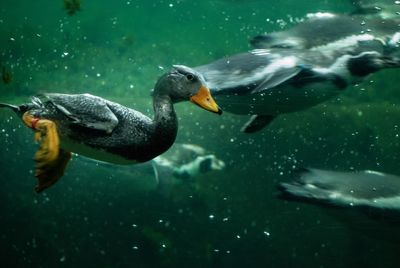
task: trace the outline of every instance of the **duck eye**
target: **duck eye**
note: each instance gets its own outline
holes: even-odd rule
[[[187,74],[186,76],[187,80],[191,81],[194,80],[194,75],[190,74]]]

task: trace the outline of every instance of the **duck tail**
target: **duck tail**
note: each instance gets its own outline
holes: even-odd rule
[[[0,109],[2,108],[6,108],[10,109],[16,113],[16,114],[20,116],[27,111],[31,109],[33,105],[31,104],[14,105],[6,103],[0,103]]]
[[[0,108],[8,108],[12,110],[17,113],[19,113],[21,110],[20,106],[18,106],[10,104],[4,103],[0,103]]]
[[[20,105],[14,105],[6,103],[1,103],[0,101],[0,109],[3,108],[7,108],[12,110],[16,113],[20,115],[24,113],[29,110],[43,107],[43,104],[41,100],[37,97],[32,97],[31,102]]]

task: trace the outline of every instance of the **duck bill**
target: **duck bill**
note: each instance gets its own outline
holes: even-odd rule
[[[190,97],[190,101],[194,103],[204,109],[218,114],[222,114],[222,111],[218,106],[213,98],[210,93],[210,91],[207,87],[203,86],[201,86],[197,93],[194,95]]]

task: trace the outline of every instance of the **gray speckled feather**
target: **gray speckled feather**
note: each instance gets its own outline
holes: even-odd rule
[[[128,164],[134,161],[145,161],[151,158],[151,156],[157,149],[157,142],[152,134],[154,130],[154,125],[152,120],[140,112],[110,101],[88,94],[65,95],[67,94],[50,93],[52,94],[45,94],[33,99],[35,104],[30,113],[44,119],[48,119],[56,122],[58,130],[62,143],[61,145],[63,149],[74,152],[104,161],[124,164]],[[124,158],[126,161],[119,158],[117,156]]]
[[[88,94],[83,94],[73,95],[50,93],[52,94],[44,94],[43,97],[52,104],[62,113],[71,119],[71,123],[95,130],[105,131],[107,133],[111,133],[118,124],[119,123],[118,119],[108,106],[107,101],[99,97]]]

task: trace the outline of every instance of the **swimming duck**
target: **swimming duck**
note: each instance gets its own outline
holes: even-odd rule
[[[202,75],[185,66],[175,66],[172,70],[159,78],[154,89],[153,96],[154,120],[137,111],[99,97],[88,94],[78,94],[74,95],[51,93],[34,97],[31,102],[17,106],[8,104],[1,104],[0,107],[9,107],[20,116],[24,124],[35,131],[35,139],[40,142],[40,147],[33,158],[37,161],[35,174],[39,182],[35,189],[38,193],[54,184],[62,175],[73,152],[99,160],[117,164],[129,164],[148,161],[166,151],[174,143],[177,133],[177,118],[172,104],[182,101],[188,100],[209,111],[220,114],[221,111],[211,96]]]
[[[343,207],[365,207],[377,209],[395,210],[400,211],[400,177],[376,171],[367,170],[355,172],[341,172],[317,169],[307,168],[296,173],[292,182],[279,183],[279,188],[283,195],[283,198],[293,198],[320,204],[326,204]]]
[[[385,68],[398,68],[400,63],[398,56],[400,36],[398,21],[376,21],[374,30],[367,32],[360,31],[362,24],[356,16],[332,15],[317,16],[296,26],[289,30],[268,35],[267,43],[262,43],[262,48],[224,58],[202,66],[194,67],[198,72],[202,73],[209,85],[213,95],[224,110],[235,114],[252,115],[249,121],[243,126],[242,131],[249,133],[258,131],[267,125],[279,114],[297,111],[308,108],[336,96],[350,85],[361,82],[364,77]]]

